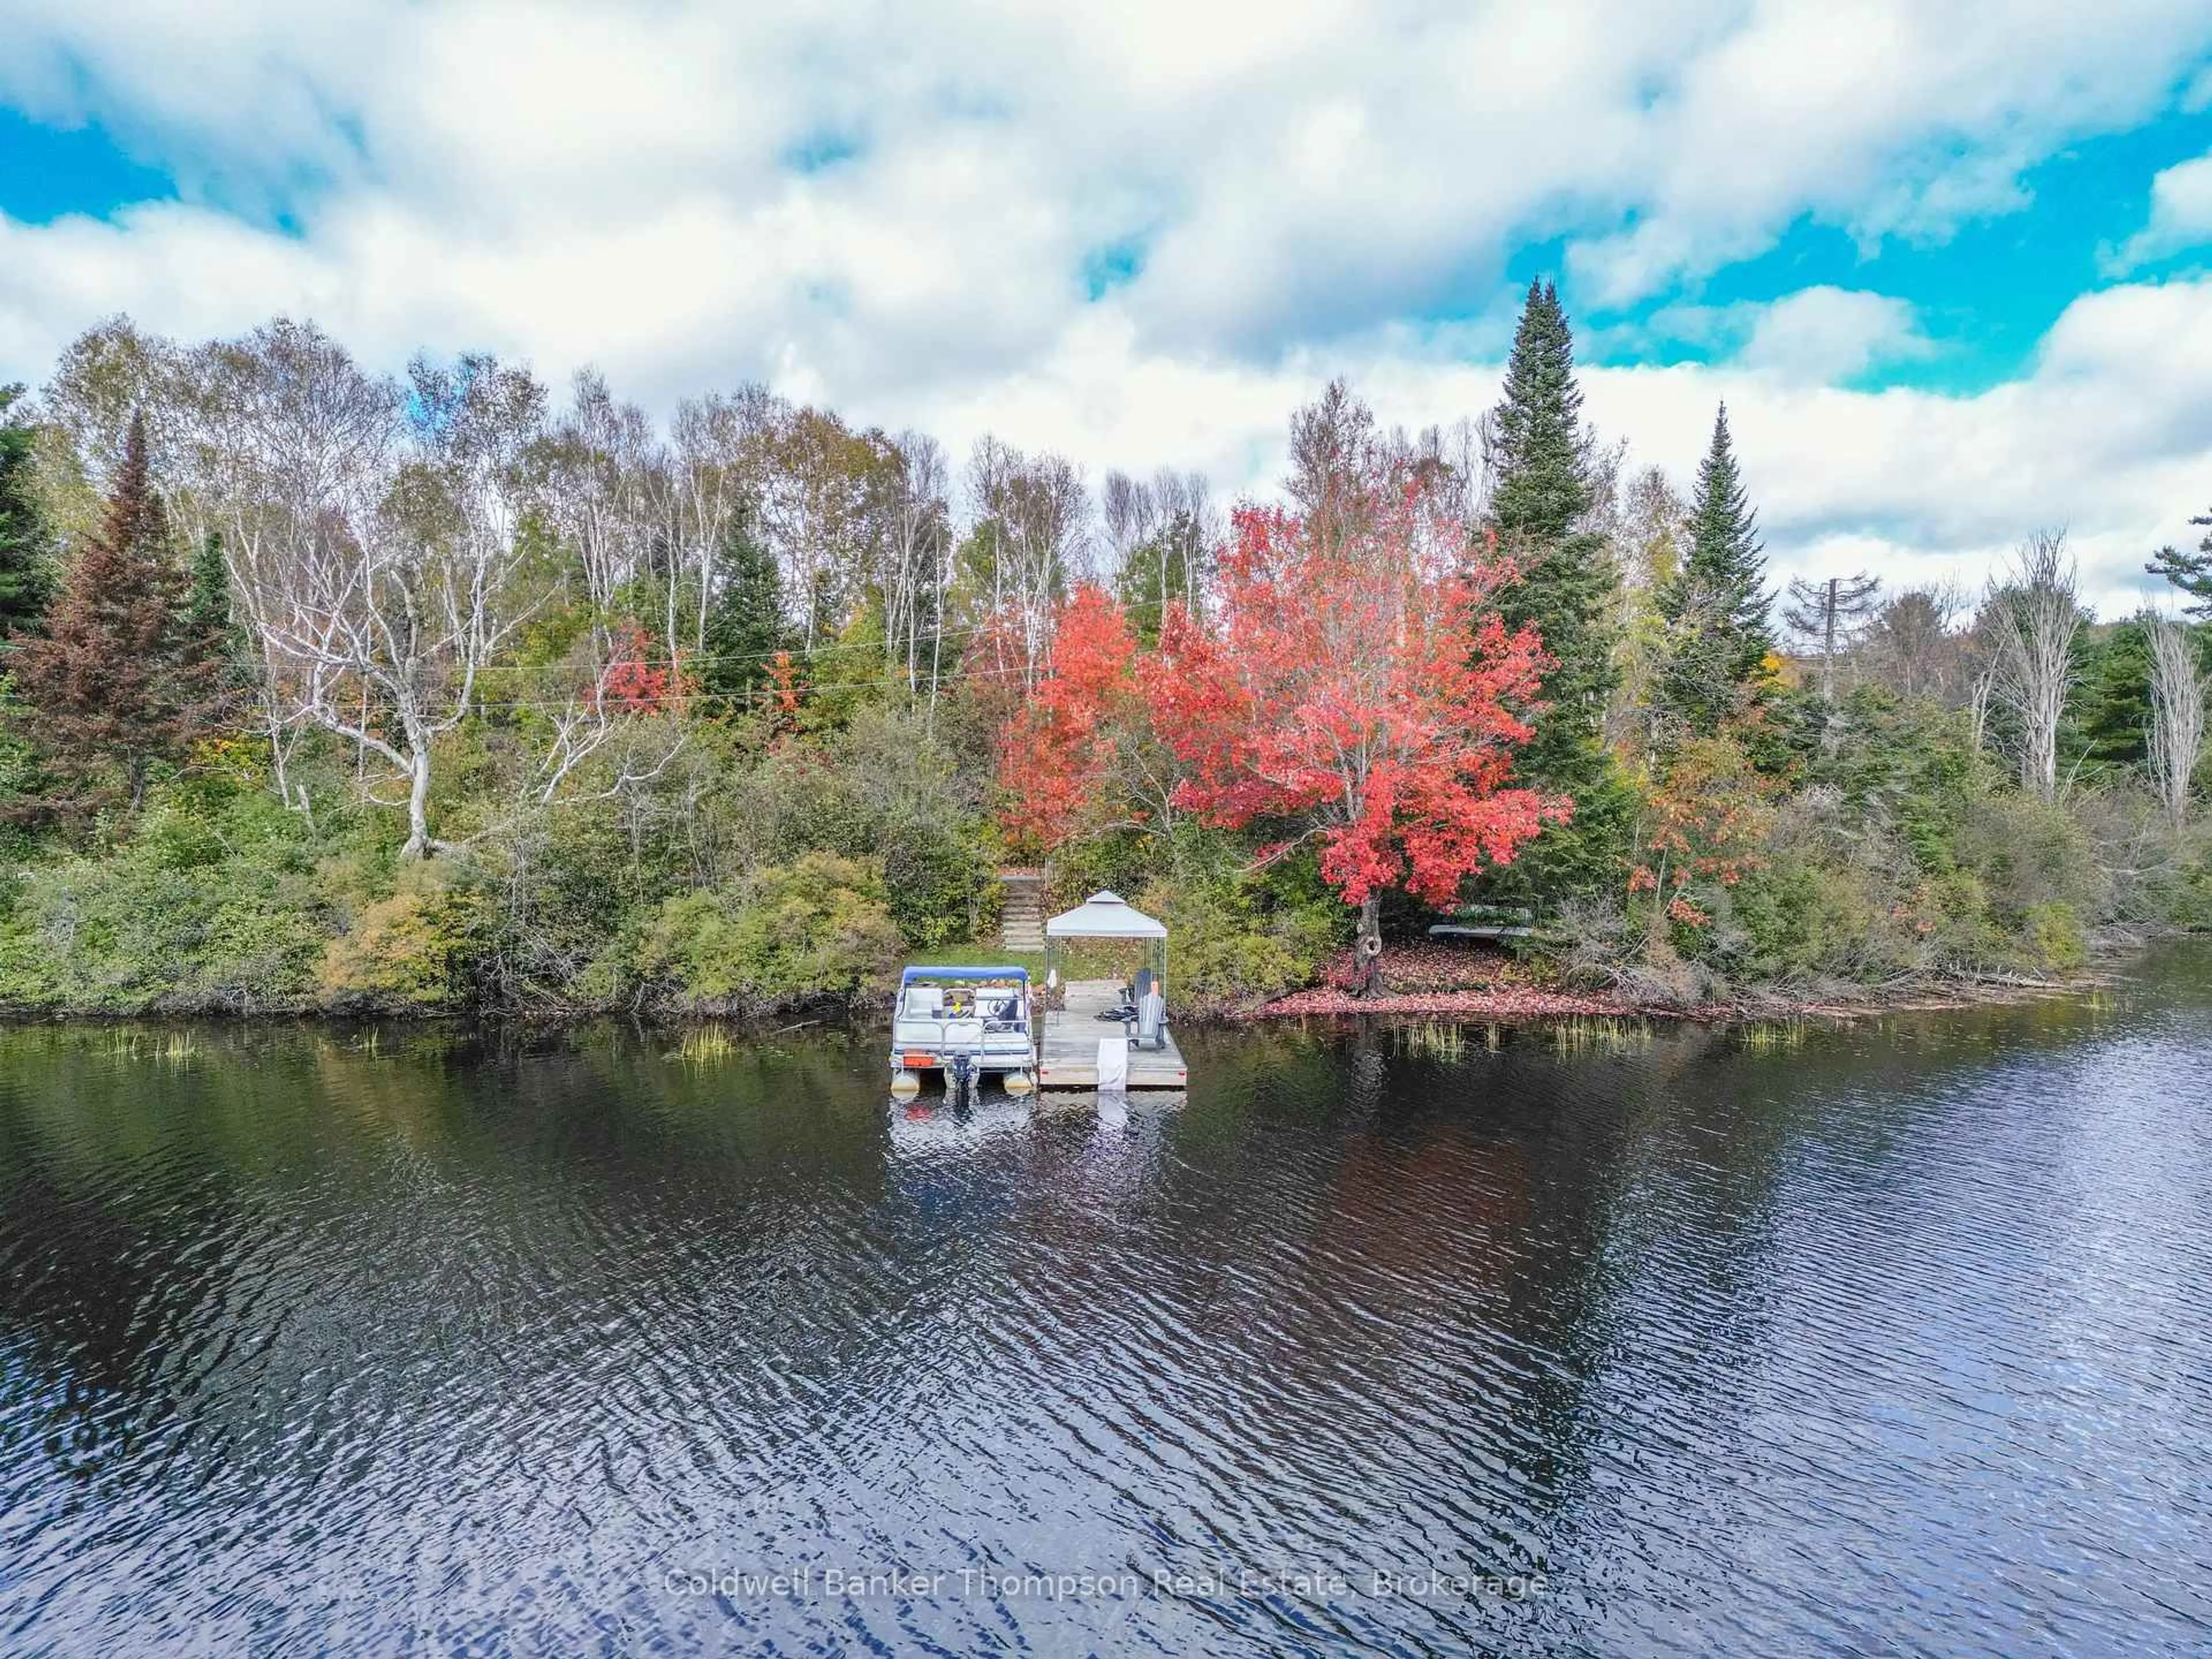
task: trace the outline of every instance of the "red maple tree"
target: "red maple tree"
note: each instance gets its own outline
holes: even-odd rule
[[[1177,611],[1167,617],[1156,671],[1146,673],[1155,727],[1189,769],[1177,799],[1210,821],[1231,829],[1271,818],[1304,827],[1270,853],[1317,837],[1322,875],[1347,903],[1358,905],[1363,990],[1380,986],[1379,896],[1396,885],[1437,906],[1452,902],[1464,876],[1486,863],[1506,864],[1544,823],[1565,820],[1573,803],[1510,784],[1514,753],[1532,734],[1515,708],[1527,709],[1548,661],[1533,629],[1508,633],[1486,604],[1511,570],[1489,550],[1471,556],[1463,531],[1409,492],[1384,498],[1381,491],[1346,533],[1311,533],[1298,518],[1276,508],[1241,507],[1219,564],[1219,624],[1208,629]]]
[[[767,670],[769,678],[774,687],[774,701],[780,730],[794,721],[800,709],[804,683],[804,668],[787,649],[776,652]]]
[[[623,713],[656,714],[683,699],[688,690],[680,665],[672,661],[655,662],[657,642],[649,630],[635,622],[627,622],[617,629],[611,642],[610,660],[598,680],[597,696],[601,707]]]
[[[1120,603],[1097,584],[1083,583],[1059,605],[1044,669],[1027,702],[1000,726],[998,763],[1000,827],[1011,851],[1020,856],[1042,857],[1088,824],[1103,799],[1116,750],[1116,721],[1141,711],[1132,673],[1137,645]]]

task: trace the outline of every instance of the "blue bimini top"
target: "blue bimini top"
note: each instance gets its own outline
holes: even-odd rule
[[[918,981],[956,982],[1013,979],[1025,983],[1028,978],[1027,969],[1018,965],[999,966],[950,966],[945,967],[908,966],[902,972],[902,988]]]

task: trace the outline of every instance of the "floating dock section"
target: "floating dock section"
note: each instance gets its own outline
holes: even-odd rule
[[[1127,1028],[1119,1022],[1097,1017],[1123,1002],[1122,988],[1110,981],[1076,981],[1066,985],[1064,1006],[1049,1010],[1042,1022],[1038,1079],[1041,1088],[1096,1088],[1098,1082],[1098,1045],[1102,1040],[1121,1042]],[[1128,1046],[1127,1086],[1132,1089],[1183,1089],[1188,1085],[1186,1064],[1170,1030],[1164,1033],[1164,1047],[1155,1049]]]

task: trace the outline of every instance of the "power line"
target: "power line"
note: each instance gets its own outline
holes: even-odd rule
[[[885,641],[835,641],[799,649],[787,647],[759,653],[678,653],[675,659],[686,667],[707,665],[753,665],[770,663],[788,653],[795,663],[832,653],[884,650]],[[916,636],[917,642],[949,641],[988,632],[994,624],[987,623],[933,631]],[[546,672],[559,668],[558,662],[538,665],[501,664],[481,665],[477,674]],[[1124,614],[1157,610],[1184,602],[1177,599],[1136,601],[1121,605]]]
[[[727,702],[738,696],[781,696],[780,688],[765,684],[737,694],[702,690],[663,692],[631,697],[617,696],[609,700],[614,703],[659,704]],[[834,691],[902,689],[895,678],[838,682],[797,681],[789,688],[793,696],[811,696]],[[586,701],[587,694],[580,692],[570,697],[489,701],[471,698],[469,706],[471,710],[515,709],[567,709]],[[958,679],[997,678],[1041,672],[1041,667],[1017,665],[996,668],[963,668]]]

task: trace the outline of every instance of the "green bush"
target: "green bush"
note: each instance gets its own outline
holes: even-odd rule
[[[329,941],[321,956],[318,988],[323,1003],[337,1010],[434,1010],[472,1002],[490,927],[489,900],[448,863],[428,862],[408,866],[397,890],[362,908],[343,935]]]
[[[997,922],[1004,895],[978,821],[957,820],[951,826],[908,820],[891,824],[883,843],[885,887],[890,911],[910,947],[924,951],[982,938]]]
[[[657,817],[647,825],[627,826],[613,815],[563,808],[527,815],[475,854],[481,881],[497,898],[489,907],[483,975],[489,994],[501,1003],[522,1006],[605,1007],[618,1000],[625,988],[637,925],[659,901],[681,884],[676,851],[668,842],[671,828]]]
[[[2078,821],[2063,808],[2013,791],[1977,794],[1959,815],[1951,840],[1957,866],[1977,878],[1986,893],[1992,917],[2006,933],[2026,939],[2033,916],[2056,904],[2081,915],[2100,912],[2108,890],[2089,839]]]
[[[194,811],[163,799],[148,810],[136,836],[103,857],[76,855],[19,871],[13,902],[0,926],[0,1003],[26,1008],[108,1012],[282,1010],[305,1006],[313,996],[316,963],[332,929],[330,909],[316,891],[305,827],[270,799],[241,795]]]
[[[2023,916],[2023,937],[2038,964],[2059,969],[2078,968],[2087,959],[2086,931],[2081,917],[2072,905],[2063,902],[2045,902],[2030,906]]]
[[[812,852],[787,865],[769,866],[733,887],[689,893],[665,900],[641,930],[636,958],[639,972],[699,1005],[758,1005],[828,995],[849,995],[879,986],[901,957],[903,940],[884,901],[883,882],[875,871],[856,860]]]
[[[1123,829],[1073,841],[1058,849],[1052,857],[1052,888],[1048,896],[1048,908],[1056,910],[1081,903],[1093,893],[1107,890],[1127,897],[1144,892],[1157,875],[1164,875],[1175,864],[1169,848],[1160,838]]]
[[[1230,874],[1156,879],[1143,890],[1139,907],[1164,922],[1170,933],[1169,979],[1178,1006],[1230,1003],[1272,997],[1313,982],[1321,964],[1337,941],[1345,907],[1333,902],[1264,907],[1253,885]]]

